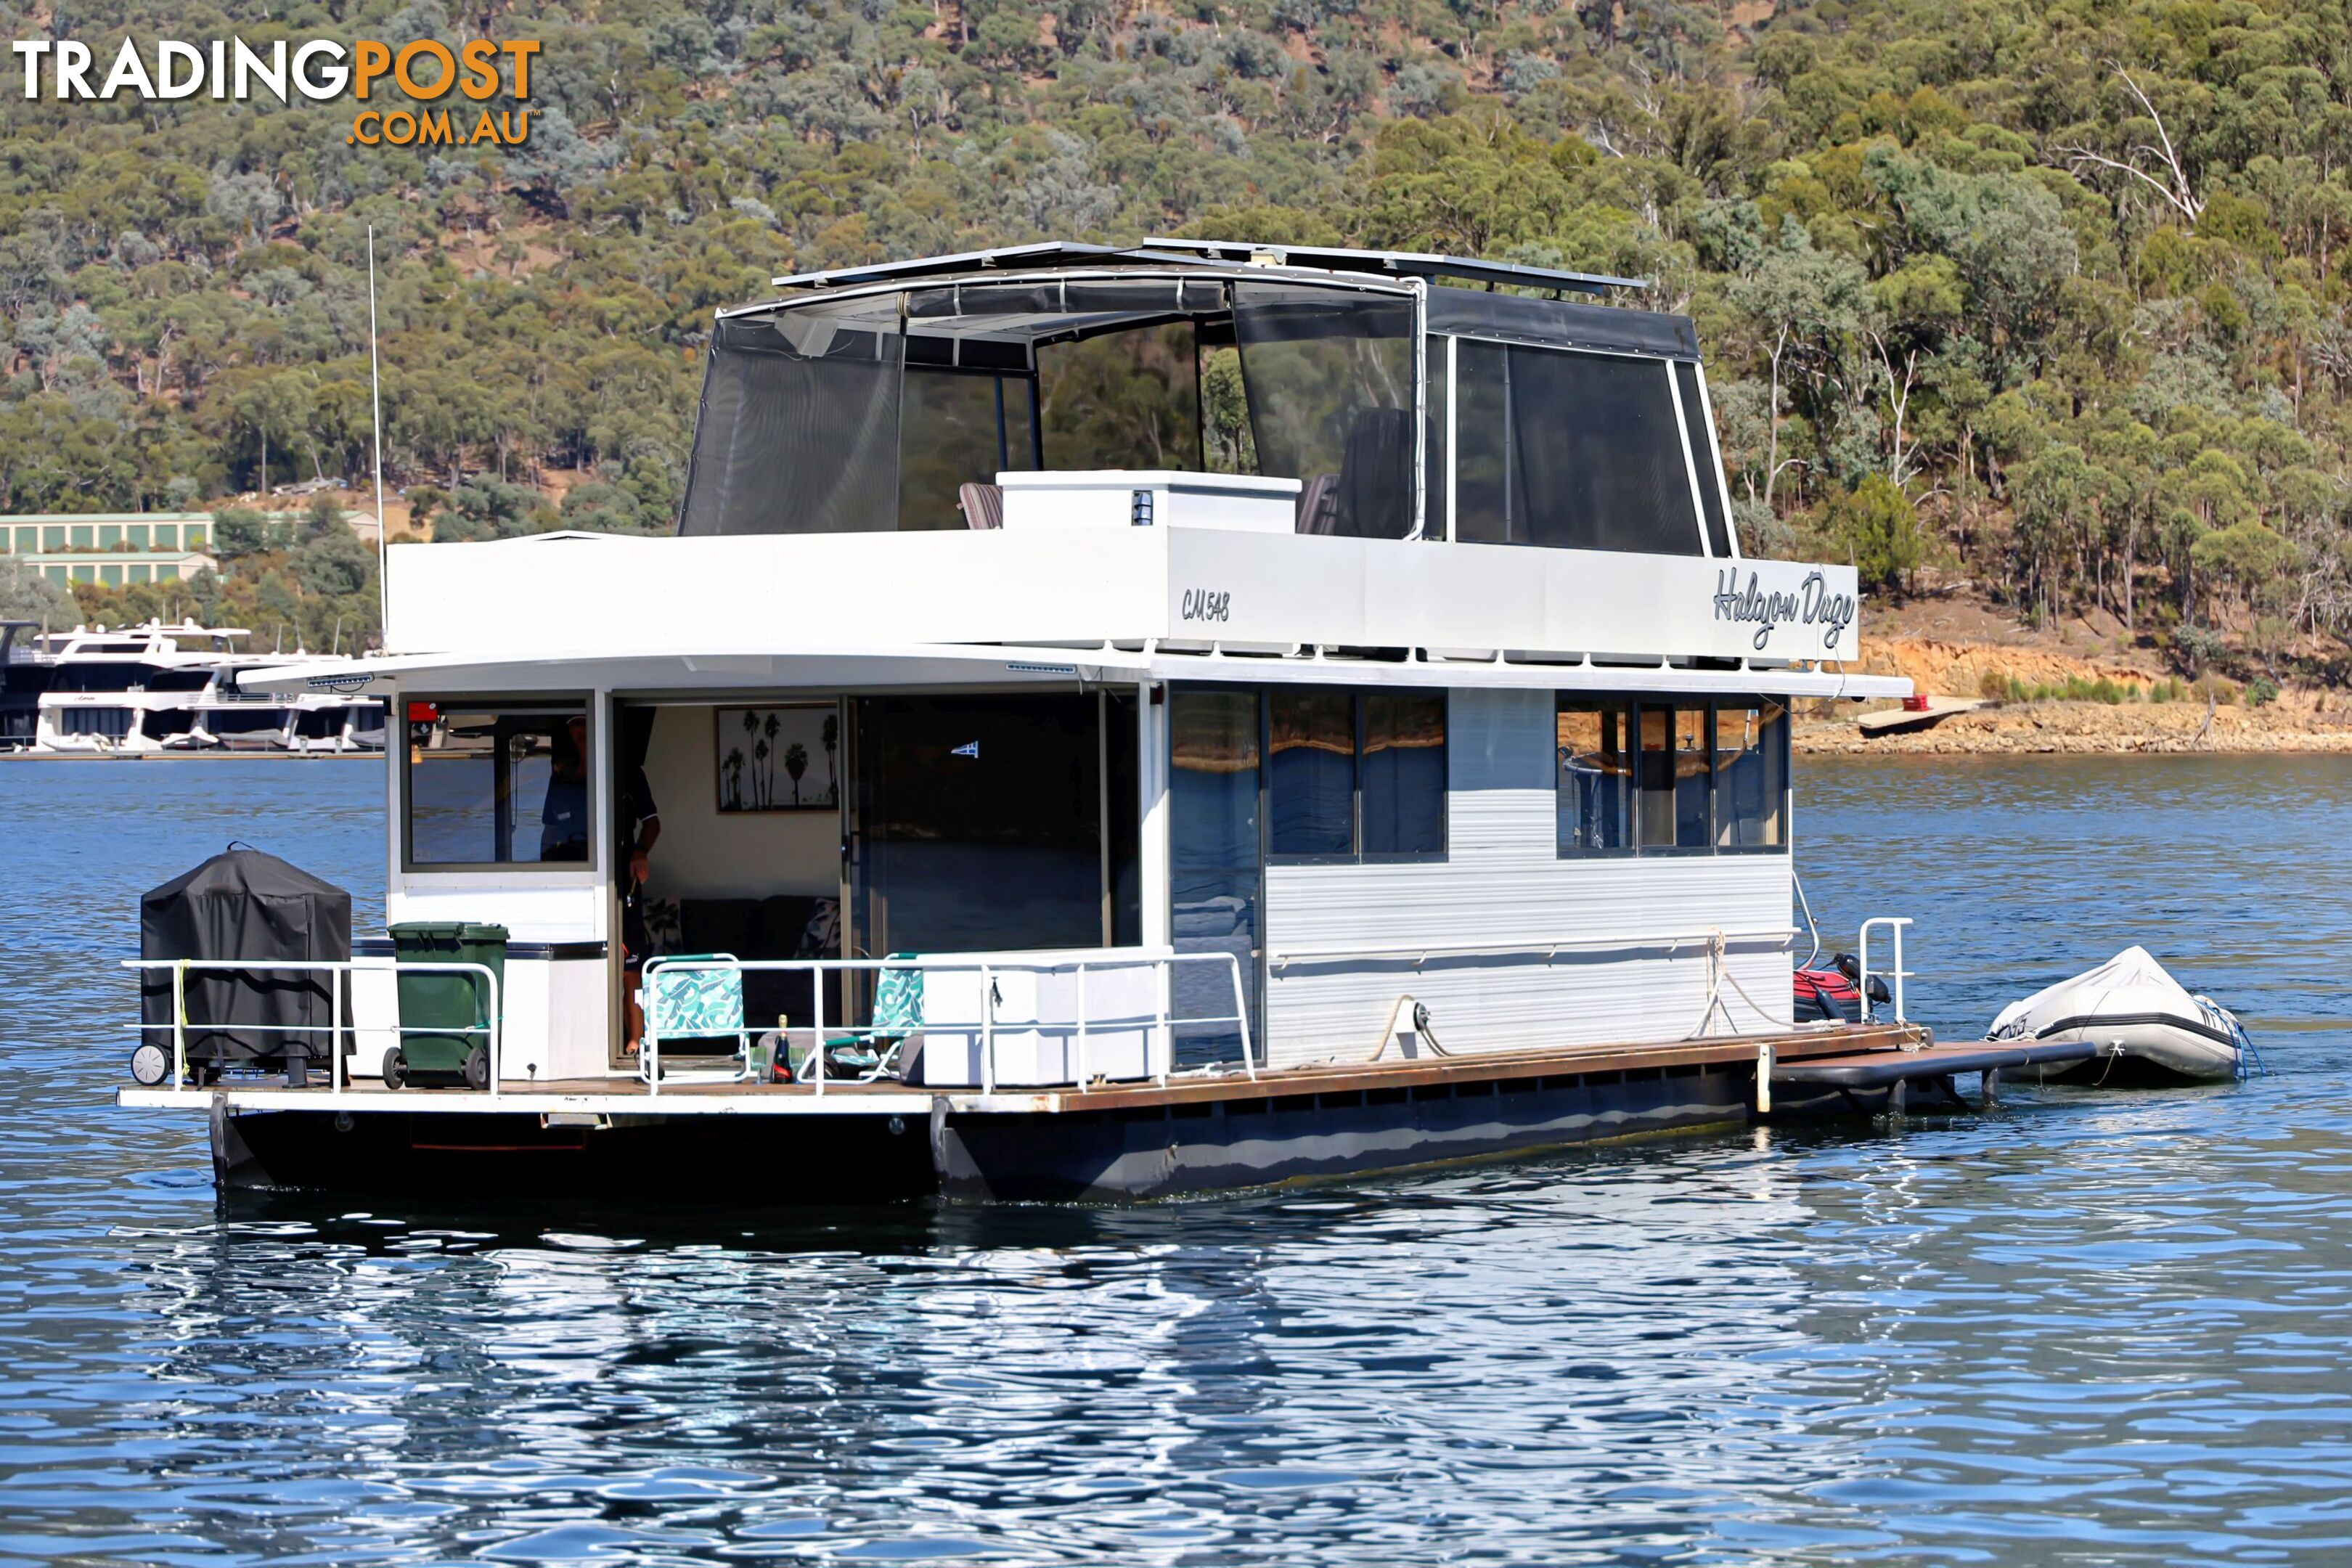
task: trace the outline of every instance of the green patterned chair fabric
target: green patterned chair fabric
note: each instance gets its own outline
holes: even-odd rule
[[[652,968],[646,975],[646,1032],[661,1038],[736,1037],[745,1032],[742,976],[730,953],[679,955]],[[725,966],[693,967],[705,960]]]

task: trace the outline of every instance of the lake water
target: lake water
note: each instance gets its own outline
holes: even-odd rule
[[[729,1212],[417,1214],[291,1203],[219,1218],[195,1121],[110,1108],[126,1061],[135,894],[239,837],[352,888],[380,919],[379,773],[355,763],[0,765],[0,1562],[626,1564],[893,1561],[1165,1563],[2204,1563],[2352,1560],[2352,760],[2158,758],[1803,763],[1800,861],[1816,911],[1846,938],[1864,914],[1915,915],[1913,1014],[1970,1037],[2010,998],[2140,941],[2243,1015],[2274,1076],[2198,1092],[2018,1091],[1999,1115],[1666,1141],[1338,1186],[1120,1209],[907,1207],[738,1218]]]

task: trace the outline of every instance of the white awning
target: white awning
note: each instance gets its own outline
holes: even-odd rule
[[[1911,695],[1908,679],[1803,668],[1731,669],[1587,663],[1553,663],[1469,658],[1391,660],[921,644],[779,648],[718,647],[661,654],[558,651],[530,657],[426,653],[270,665],[241,673],[238,685],[248,691],[389,694],[396,683],[407,690],[479,695],[601,690],[681,695],[806,690],[820,692],[1129,685],[1143,680],[1264,684],[1321,683],[1363,686],[1490,688],[1727,696],[1751,693],[1831,699],[1888,699]]]
[[[242,672],[238,685],[247,691],[389,694],[396,683],[406,689],[490,694],[614,689],[635,692],[720,692],[802,689],[823,691],[1118,683],[1129,685],[1148,676],[1149,661],[1143,655],[1056,649],[905,644],[780,649],[719,647],[659,654],[566,649],[530,656],[415,653],[348,660],[291,662]]]

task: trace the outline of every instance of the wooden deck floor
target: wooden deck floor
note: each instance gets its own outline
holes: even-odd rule
[[[338,1094],[320,1079],[303,1089],[232,1084],[205,1089],[120,1089],[119,1104],[158,1107],[205,1105],[219,1096],[239,1110],[332,1109],[373,1111],[552,1113],[570,1110],[695,1115],[724,1111],[850,1115],[921,1113],[940,1099],[960,1112],[1088,1112],[1306,1095],[1346,1094],[1438,1085],[1499,1083],[1612,1074],[1647,1075],[1706,1065],[1754,1063],[1767,1047],[1780,1067],[1827,1058],[1885,1059],[1929,1038],[1916,1025],[1811,1027],[1784,1033],[1651,1044],[1618,1044],[1339,1063],[1327,1062],[1210,1076],[1173,1076],[1166,1082],[1097,1082],[1084,1088],[1005,1085],[986,1095],[977,1087],[910,1086],[889,1080],[866,1085],[829,1078],[821,1093],[814,1085],[665,1081],[657,1093],[635,1077],[503,1082],[499,1096],[457,1089],[412,1087],[393,1092],[372,1079],[356,1080]]]

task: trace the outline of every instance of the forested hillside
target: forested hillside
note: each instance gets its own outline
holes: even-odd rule
[[[708,316],[779,271],[1041,237],[1128,238],[1170,231],[1394,246],[1554,263],[1654,279],[1644,303],[1695,314],[1709,346],[1733,485],[1751,542],[1853,558],[1885,589],[1966,574],[2035,617],[2097,605],[2187,668],[2330,668],[2352,616],[2352,15],[2333,0],[2139,0],[2116,4],[1892,0],[1709,5],[1663,0],[1071,0],[1047,10],[995,0],[591,0],[555,8],[332,3],[242,7],[88,0],[68,25],[106,60],[119,37],[539,37],[530,140],[523,148],[419,151],[347,145],[352,105],[55,104],[0,96],[0,511],[204,505],[272,484],[366,470],[365,227],[379,235],[389,472],[452,538],[558,525],[663,531],[674,516]],[[291,601],[363,599],[348,583],[306,584],[298,548],[251,563]],[[68,30],[51,12],[15,11],[11,37]]]

